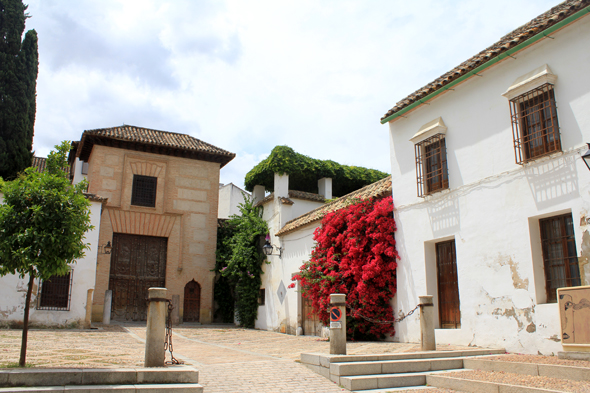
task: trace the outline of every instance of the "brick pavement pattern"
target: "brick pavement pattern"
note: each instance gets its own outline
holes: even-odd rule
[[[320,352],[329,353],[329,343],[316,337],[304,336],[297,337],[273,332],[236,328],[230,325],[216,325],[206,326],[183,324],[173,330],[174,356],[199,370],[201,383],[207,393],[227,393],[314,392],[329,393],[346,391],[330,381],[296,362],[302,352]],[[143,366],[145,326],[140,324],[128,324],[123,326],[115,325],[105,326],[97,325],[98,329],[89,330],[43,329],[30,331],[27,355],[27,363],[36,367],[58,367],[95,368],[134,367]],[[353,342],[348,344],[348,354],[407,352],[420,350],[418,344],[375,342]],[[0,368],[16,364],[19,358],[21,330],[2,329],[0,333]],[[461,347],[446,346],[439,349],[457,349]]]

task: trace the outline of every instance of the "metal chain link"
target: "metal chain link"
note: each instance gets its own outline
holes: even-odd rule
[[[417,306],[406,314],[403,314],[402,310],[401,312],[400,310],[401,317],[397,318],[392,321],[382,321],[366,317],[361,314],[357,312],[356,315],[372,323],[383,324],[389,324],[398,323],[402,321],[414,313],[417,309],[421,307],[421,304],[418,304]],[[353,313],[357,311],[351,307],[347,305],[346,307],[350,309]]]
[[[170,361],[166,361],[165,364],[171,364],[169,365],[178,364],[184,364],[184,362],[176,359],[173,355],[172,329],[171,313],[174,307],[170,300],[166,299],[168,303],[168,314],[166,320],[166,334],[164,346],[165,350],[169,350],[171,359]]]

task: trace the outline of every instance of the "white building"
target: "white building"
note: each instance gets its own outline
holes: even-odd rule
[[[220,184],[219,188],[218,211],[218,218],[223,219],[227,219],[233,215],[240,215],[239,205],[245,201],[245,198],[251,197],[250,193],[247,192],[236,186],[232,183],[227,184]]]
[[[417,304],[419,295],[433,295],[437,320],[436,338],[439,343],[505,348],[509,351],[550,354],[562,350],[559,314],[555,291],[557,287],[590,285],[590,214],[590,172],[580,157],[588,148],[585,143],[590,141],[590,0],[565,2],[505,36],[501,40],[401,101],[382,118],[382,123],[389,123],[397,248],[400,257],[397,276],[398,291],[394,301],[394,310],[407,312]],[[395,341],[416,342],[420,340],[419,319],[411,317],[396,326]]]
[[[281,176],[274,174],[274,193],[264,198],[264,188],[258,185],[254,189],[255,201],[264,208],[263,217],[269,226],[270,236],[270,243],[274,246],[273,255],[267,257],[269,264],[263,265],[261,300],[255,327],[259,329],[272,330],[290,334],[300,334],[321,336],[326,334],[321,323],[316,317],[310,316],[311,305],[302,298],[298,287],[288,288],[293,282],[291,278],[310,257],[314,245],[313,234],[326,213],[338,210],[348,205],[351,200],[387,196],[391,194],[391,178],[388,177],[328,203],[324,203],[324,199],[332,199],[332,179],[326,178],[318,180],[319,194],[288,190],[288,175]]]
[[[88,290],[95,287],[97,253],[99,248],[98,239],[102,206],[107,200],[92,194],[85,194],[91,203],[90,212],[91,224],[95,227],[86,234],[84,241],[89,244],[89,249],[85,250],[85,257],[80,259],[72,266],[68,275],[54,278],[47,283],[35,278],[32,295],[29,320],[32,326],[76,326],[80,327],[89,326],[89,319],[90,315],[87,311]],[[0,277],[0,325],[22,324],[29,277],[19,278],[17,274]],[[35,157],[32,165],[41,170],[45,169],[45,159]]]

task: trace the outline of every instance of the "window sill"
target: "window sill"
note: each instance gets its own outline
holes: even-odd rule
[[[541,155],[520,164],[524,167],[528,167],[536,165],[540,163],[543,163],[552,159],[554,159],[560,156],[564,155],[564,154],[563,150],[559,150]]]

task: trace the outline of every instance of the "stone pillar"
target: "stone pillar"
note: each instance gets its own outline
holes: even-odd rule
[[[167,312],[167,302],[166,300],[167,288],[148,288],[148,303],[147,324],[146,335],[145,358],[144,367],[163,367],[165,360],[165,328]]]
[[[84,327],[88,329],[91,327],[92,304],[93,302],[93,293],[94,289],[90,288],[92,289],[88,289],[87,294],[86,310]]]
[[[278,173],[274,173],[274,198],[282,197],[289,198],[289,175],[287,174],[279,175]]]
[[[330,294],[330,354],[346,355],[346,294]]]
[[[103,312],[103,324],[108,325],[110,324],[111,313],[112,297],[112,290],[106,290],[105,293]]]
[[[420,296],[419,299],[421,307],[420,308],[420,317],[421,339],[421,349],[424,351],[436,350],[435,332],[434,325],[434,317],[433,296]]]
[[[318,193],[324,197],[324,199],[332,199],[332,178],[322,178],[318,180]]]
[[[171,314],[171,321],[173,325],[178,325],[180,322],[179,312],[180,300],[180,296],[178,295],[172,295],[172,301],[171,301],[173,308]]]
[[[253,203],[255,204],[261,201],[265,196],[265,187],[261,185],[255,185],[253,189],[253,194],[252,192],[253,198]]]

